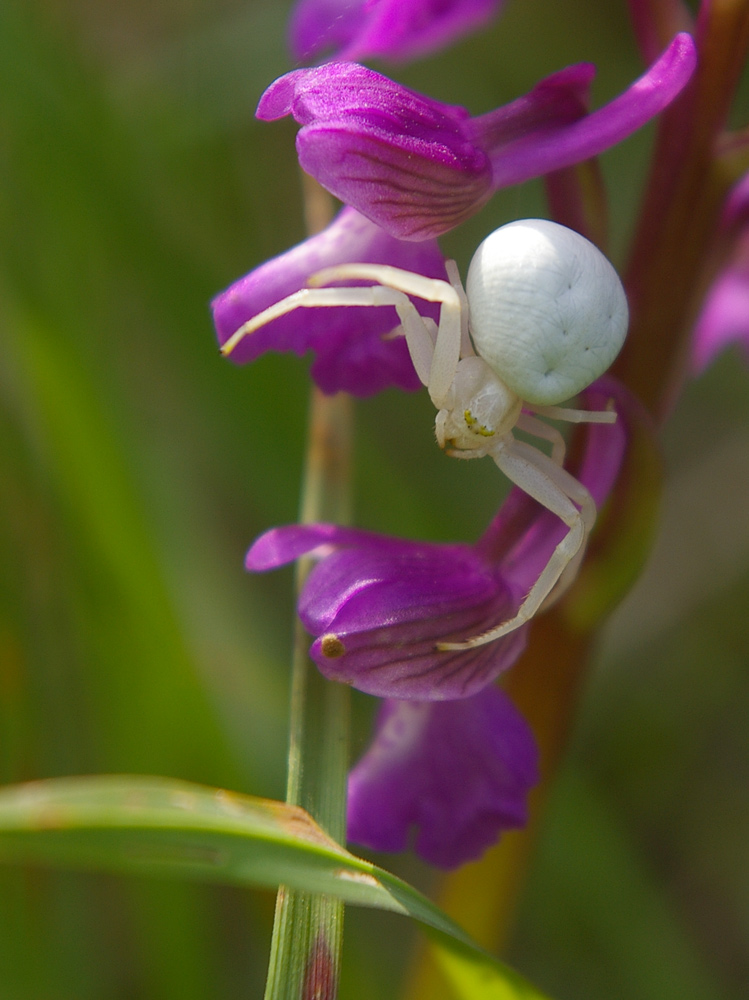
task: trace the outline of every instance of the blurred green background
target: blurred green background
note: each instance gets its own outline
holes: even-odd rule
[[[109,0],[2,0],[0,21],[0,782],[82,773],[127,772],[169,775],[279,798],[283,796],[292,597],[290,571],[250,579],[241,568],[245,549],[259,531],[296,518],[307,403],[306,364],[293,357],[268,357],[243,370],[218,357],[208,310],[209,298],[247,270],[304,237],[291,123],[256,124],[253,109],[264,87],[291,66],[282,40],[288,5],[265,0]],[[661,537],[647,573],[607,628],[532,873],[509,958],[558,1000],[718,1000],[745,997],[749,974],[749,696],[746,612],[749,601],[749,381],[738,356],[728,354],[683,394],[664,439],[669,475]],[[4,869],[0,873],[0,1000],[230,998],[262,995],[273,895],[157,881]],[[595,103],[610,99],[641,71],[623,2],[514,0],[493,28],[430,60],[392,74],[407,84],[480,113],[521,94],[545,74],[582,58],[599,64]],[[483,529],[504,489],[491,463],[450,463],[432,445],[432,409],[427,397],[388,393],[357,408],[356,520],[361,526],[431,539],[473,540]],[[398,917],[348,910],[342,1000],[393,997],[415,933]],[[611,196],[614,257],[622,260],[650,142],[648,130],[602,158]],[[465,270],[474,245],[503,220],[545,213],[538,183],[504,192],[444,243]],[[428,889],[431,875],[410,858],[382,858],[383,863]],[[373,702],[356,699],[355,751],[364,748]]]

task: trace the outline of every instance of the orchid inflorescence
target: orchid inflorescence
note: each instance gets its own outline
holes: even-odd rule
[[[437,409],[436,441],[456,458],[490,456],[515,485],[482,537],[473,544],[414,541],[327,523],[272,528],[248,552],[246,568],[262,572],[309,555],[315,562],[299,598],[298,615],[314,639],[310,654],[325,676],[385,699],[372,744],[349,776],[349,837],[376,850],[403,850],[416,829],[415,850],[431,863],[450,869],[480,855],[504,830],[526,822],[528,791],[538,779],[537,751],[527,722],[494,682],[522,655],[533,619],[574,583],[597,511],[611,497],[643,420],[638,381],[605,376],[627,333],[627,297],[612,266],[590,239],[597,233],[576,170],[673,106],[674,120],[690,127],[679,102],[692,100],[698,54],[712,13],[705,1],[694,35],[676,31],[642,76],[608,105],[589,111],[593,65],[582,63],[559,70],[511,103],[478,116],[418,93],[354,61],[372,56],[403,60],[432,51],[490,19],[500,2],[331,2],[300,0],[292,21],[292,45],[300,59],[332,53],[332,61],[290,72],[270,85],[259,101],[257,116],[267,122],[291,115],[299,125],[296,144],[301,167],[345,204],[327,228],[239,279],[212,302],[221,351],[242,364],[270,351],[314,352],[311,376],[323,392],[369,396],[389,387],[410,391],[426,386]],[[694,364],[701,368],[724,343],[749,339],[747,180],[738,184],[713,222],[702,275],[709,290],[694,331]],[[436,239],[482,209],[496,190],[543,176],[556,222],[529,219],[504,226],[487,238],[471,266],[465,291],[454,262],[445,260]],[[642,51],[652,55],[657,32],[642,4],[631,4]],[[582,423],[572,466],[565,463],[563,438],[547,419]],[[647,286],[633,279],[628,289],[635,324],[641,324]],[[551,454],[514,438],[516,427],[545,442]]]

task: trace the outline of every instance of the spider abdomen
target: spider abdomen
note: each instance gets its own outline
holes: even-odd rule
[[[471,333],[477,352],[511,389],[524,400],[535,405],[554,405],[574,396],[608,369],[622,346],[627,329],[628,311],[624,290],[613,266],[591,242],[568,228],[546,220],[522,220],[501,227],[484,240],[475,253],[468,272],[466,288],[469,303]]]

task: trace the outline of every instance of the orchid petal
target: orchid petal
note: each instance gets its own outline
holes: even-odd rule
[[[302,127],[296,139],[300,165],[332,193],[401,239],[423,240],[445,231],[471,215],[491,195],[491,170],[486,154],[466,133],[467,111],[420,95],[363,66],[352,63],[335,63],[308,70],[296,70],[274,82],[262,97],[256,113],[262,120],[273,120],[291,114]]]
[[[367,396],[393,385],[410,392],[420,388],[404,338],[386,336],[400,324],[393,307],[339,307],[295,311],[270,322],[242,340],[230,356],[237,363],[248,363],[268,351],[288,351],[301,355],[312,349],[316,356],[312,369],[313,378],[324,392],[347,391],[358,396]],[[445,278],[444,260],[435,241],[414,244],[397,240],[352,209],[345,207],[326,229],[239,279],[213,301],[212,306],[219,342],[224,344],[244,323],[270,305],[305,286],[310,275],[324,267],[347,262],[386,263],[433,277]],[[420,313],[436,318],[439,307],[421,302]]]
[[[486,23],[494,16],[501,5],[501,0],[452,0],[435,3],[435,0],[300,0],[292,15],[289,35],[292,51],[297,59],[306,61],[331,52],[339,59],[360,60],[375,57],[397,60],[411,60],[442,48]]]
[[[385,702],[380,712],[374,741],[349,777],[348,838],[375,850],[402,851],[407,847],[411,829],[416,829],[415,850],[424,860],[439,867],[452,868],[476,858],[506,830],[522,826],[527,820],[527,792],[538,781],[538,753],[529,727],[506,696],[496,688],[490,688],[477,697],[450,703]]]
[[[504,188],[595,156],[627,138],[670,104],[689,81],[696,65],[696,49],[690,34],[678,34],[659,59],[621,95],[603,107],[571,123],[560,122],[554,127],[545,124],[508,143],[497,143],[489,151],[492,163],[494,188]]]
[[[335,551],[312,569],[297,609],[306,629],[318,637],[310,653],[324,675],[375,695],[407,699],[442,700],[469,697],[489,684],[503,670],[513,663],[524,647],[526,629],[519,629],[502,640],[467,651],[437,651],[438,641],[459,641],[479,633],[510,615],[520,595],[513,593],[499,573],[477,556],[472,547],[426,544],[375,538],[365,544]]]
[[[317,549],[324,548],[330,551],[332,547],[377,544],[391,547],[396,551],[402,542],[375,533],[333,524],[318,523],[309,525],[297,524],[271,529],[258,538],[247,553],[245,564],[247,571],[262,572],[280,567],[312,553]]]
[[[716,356],[732,344],[739,344],[749,362],[749,240],[745,240],[746,246],[743,254],[734,259],[713,284],[709,291],[694,330],[693,339],[693,365],[696,372],[702,372]]]

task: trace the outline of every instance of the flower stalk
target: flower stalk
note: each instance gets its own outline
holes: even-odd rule
[[[290,727],[286,802],[304,807],[336,841],[346,842],[346,791],[349,760],[349,688],[324,679],[307,655],[308,638],[298,618],[295,625],[291,686]],[[334,1000],[337,994],[342,940],[344,906],[340,900],[329,896],[298,891],[280,885],[278,890],[265,1000]],[[327,518],[346,524],[350,519],[350,464],[353,416],[353,399],[345,393],[327,396],[314,384],[311,391],[307,453],[299,520],[306,524]],[[324,228],[331,216],[331,198],[309,178],[305,178],[305,215],[310,233]],[[310,560],[304,559],[297,564],[296,587],[300,592],[310,568]]]
[[[694,77],[682,95],[661,116],[647,189],[625,279],[631,311],[630,334],[612,372],[625,382],[657,418],[662,420],[669,412],[686,370],[685,344],[699,307],[699,294],[705,291],[701,273],[705,260],[704,248],[710,244],[728,190],[737,177],[730,176],[719,156],[721,134],[749,48],[749,2],[703,3],[697,23],[698,64]]]

